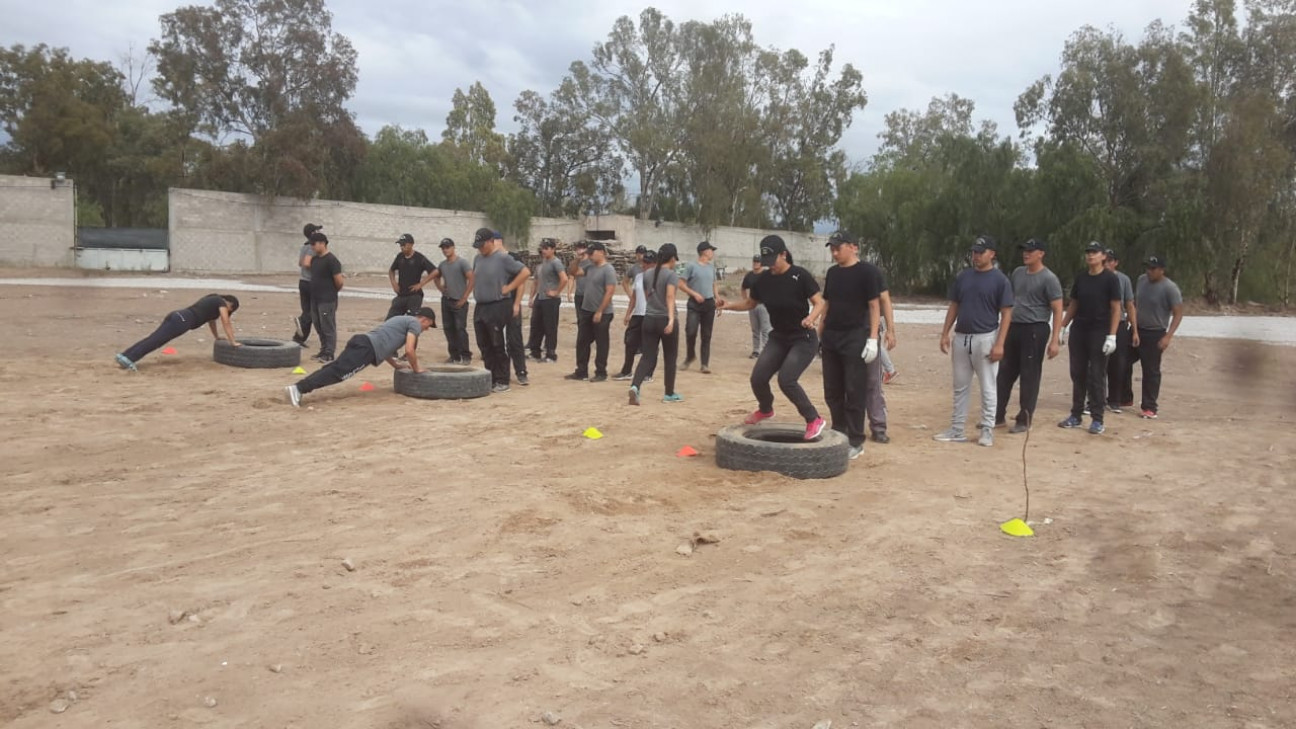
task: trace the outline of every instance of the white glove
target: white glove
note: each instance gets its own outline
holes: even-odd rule
[[[872,363],[877,357],[879,353],[879,347],[878,340],[874,338],[867,339],[867,342],[861,356],[866,364]]]
[[[1117,346],[1116,343],[1116,335],[1107,335],[1102,348],[1102,353],[1105,355],[1109,355],[1114,352]]]

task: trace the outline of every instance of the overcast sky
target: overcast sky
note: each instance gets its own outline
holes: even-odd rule
[[[1019,93],[1036,78],[1055,71],[1064,40],[1081,25],[1112,26],[1135,39],[1154,18],[1178,25],[1190,10],[1191,0],[1096,0],[1057,3],[1035,0],[750,0],[744,3],[707,0],[659,0],[653,4],[674,21],[709,20],[739,10],[753,22],[757,43],[782,49],[796,48],[810,56],[835,43],[837,64],[852,63],[862,71],[869,102],[842,141],[853,163],[873,154],[884,115],[898,108],[923,108],[932,96],[955,92],[976,101],[978,117],[997,121],[1002,132],[1015,132],[1012,104]],[[371,135],[387,123],[423,129],[438,138],[455,88],[466,88],[479,79],[491,93],[498,110],[497,126],[505,133],[514,129],[512,102],[528,88],[546,94],[556,86],[573,60],[589,58],[592,45],[604,39],[618,15],[636,16],[648,3],[612,0],[597,3],[568,0],[329,0],[336,30],[351,39],[358,53],[359,84],[350,105],[362,129]],[[132,46],[142,50],[158,32],[157,16],[188,3],[166,0],[0,0],[0,46],[46,44],[70,48],[75,56],[114,61]]]

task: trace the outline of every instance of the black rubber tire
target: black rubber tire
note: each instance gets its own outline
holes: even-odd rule
[[[795,424],[762,423],[755,425],[737,425],[724,427],[716,435],[716,462],[719,467],[732,470],[755,471],[772,471],[797,479],[831,478],[845,473],[849,466],[849,442],[844,434],[827,429],[814,441],[804,442],[804,426]]]
[[[215,340],[213,348],[213,360],[218,363],[230,366],[246,368],[291,368],[300,366],[302,348],[294,342],[285,342],[277,340],[253,338],[238,339],[241,347],[233,347],[225,339]]]
[[[416,374],[408,370],[395,370],[393,384],[395,392],[410,397],[425,399],[468,399],[484,397],[491,393],[492,379],[490,371],[476,367],[461,365],[432,365],[423,372]]]

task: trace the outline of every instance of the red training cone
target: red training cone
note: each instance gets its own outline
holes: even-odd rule
[[[162,350],[162,354],[167,355],[173,355],[177,354],[177,350],[173,347],[167,347]]]
[[[370,392],[375,390],[375,386],[369,382],[365,382],[359,387],[360,391],[365,392]]]
[[[697,456],[699,452],[690,446],[684,446],[676,453],[677,457],[690,457]]]

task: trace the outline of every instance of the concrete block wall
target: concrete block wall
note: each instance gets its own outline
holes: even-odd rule
[[[586,219],[586,227],[591,230],[615,230],[621,244],[632,250],[639,245],[655,250],[665,243],[674,243],[679,248],[681,261],[695,260],[697,243],[708,239],[716,248],[716,262],[731,271],[750,269],[752,256],[758,253],[760,240],[767,235],[776,234],[783,238],[793,256],[795,262],[818,276],[823,276],[832,263],[830,254],[825,246],[827,236],[783,231],[773,231],[735,227],[719,227],[706,234],[700,227],[677,223],[644,221],[628,216],[591,216]]]
[[[75,263],[74,252],[76,238],[74,182],[70,180],[63,180],[52,190],[50,178],[40,178],[0,175],[0,265],[27,267],[72,267]]]

